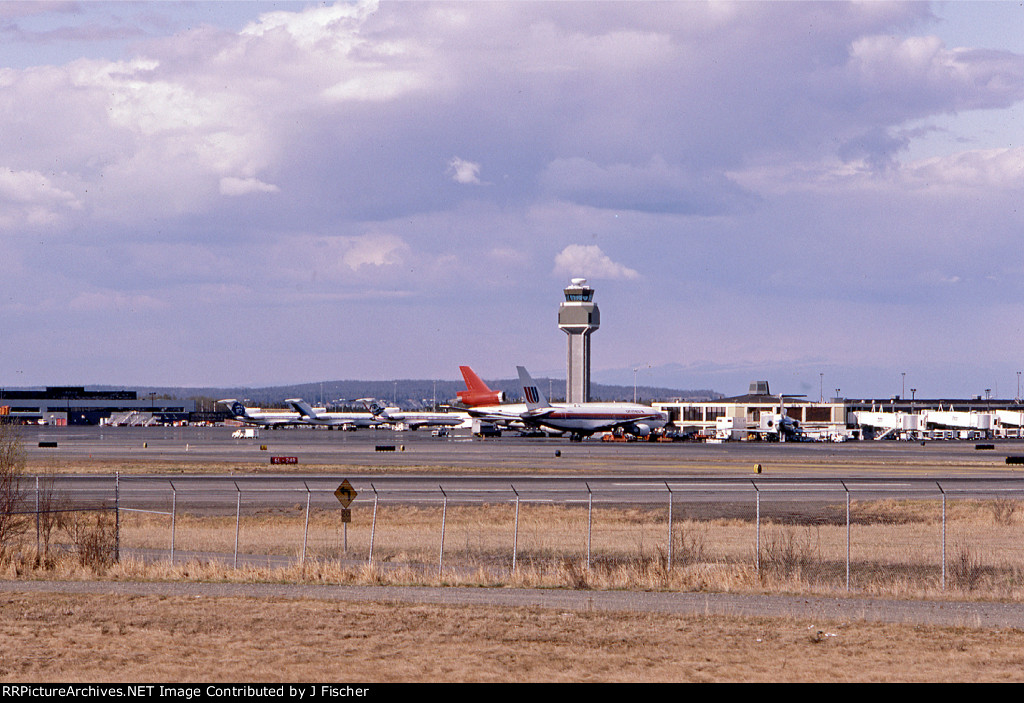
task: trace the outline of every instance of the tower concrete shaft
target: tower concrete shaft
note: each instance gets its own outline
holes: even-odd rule
[[[586,279],[574,278],[568,287],[564,289],[565,301],[559,305],[558,327],[568,334],[566,390],[566,401],[570,403],[588,402],[590,398],[591,334],[599,328],[600,316],[598,307],[593,302],[594,290],[586,284]]]

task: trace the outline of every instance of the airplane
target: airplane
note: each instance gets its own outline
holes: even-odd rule
[[[305,425],[310,423],[303,420],[298,412],[252,412],[236,399],[224,399],[217,402],[226,406],[229,410],[234,420],[250,425],[273,428],[292,425]]]
[[[798,420],[791,418],[787,415],[784,403],[786,398],[799,398],[805,396],[799,395],[779,395],[779,411],[775,413],[761,412],[758,427],[749,429],[749,432],[763,435],[765,439],[783,442],[790,441],[807,441],[811,438],[806,436]]]
[[[551,405],[523,366],[516,366],[523,389],[527,410],[519,415],[520,420],[529,427],[569,432],[571,441],[580,441],[585,437],[601,431],[611,431],[620,428],[628,433],[644,437],[649,436],[652,430],[665,427],[669,421],[668,413],[647,406],[630,403],[580,403]]]
[[[367,412],[319,412],[302,399],[295,398],[285,400],[294,410],[298,412],[301,418],[309,424],[317,426],[340,427],[344,429],[354,429],[358,427],[373,427],[383,423],[371,413]]]
[[[467,391],[457,391],[457,396],[461,402],[467,406],[482,406],[499,405],[506,402],[505,392],[493,390],[468,366],[459,366],[467,387]]]
[[[467,412],[476,421],[482,424],[493,426],[498,429],[510,429],[522,432],[527,429],[520,416],[529,409],[522,403],[505,403],[506,397],[504,392],[491,389],[469,366],[459,366],[467,387],[467,391],[456,391],[460,401],[467,406]]]
[[[375,419],[382,423],[407,426],[412,431],[424,426],[453,427],[461,425],[468,420],[468,415],[460,412],[444,413],[416,412],[403,411],[396,407],[382,407],[375,399],[360,399]]]

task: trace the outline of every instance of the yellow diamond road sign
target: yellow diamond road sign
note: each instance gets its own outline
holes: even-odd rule
[[[338,487],[334,494],[341,504],[343,508],[348,508],[356,497],[358,493],[346,478]]]

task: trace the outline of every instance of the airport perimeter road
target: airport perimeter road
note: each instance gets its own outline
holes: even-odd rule
[[[1024,628],[1024,604],[954,601],[923,601],[805,596],[791,596],[615,591],[583,591],[560,589],[466,588],[341,586],[321,585],[199,583],[166,582],[1,581],[0,592],[46,592],[124,595],[159,595],[173,597],[242,597],[276,599],[308,599],[325,601],[425,603],[452,606],[482,606],[508,608],[539,608],[578,611],[607,611],[760,617],[805,617],[817,625],[827,622],[871,621],[985,629]]]
[[[375,472],[492,472],[595,475],[628,472],[644,475],[752,475],[759,464],[765,476],[804,475],[849,477],[853,472],[933,476],[1024,475],[1024,466],[1007,466],[1007,455],[1024,455],[1024,440],[1006,440],[977,443],[972,441],[803,443],[736,442],[716,445],[696,443],[601,442],[598,438],[575,443],[562,438],[473,438],[463,429],[448,437],[432,437],[428,431],[396,432],[390,430],[330,431],[307,428],[263,430],[259,439],[232,439],[232,427],[183,428],[19,427],[31,472],[161,473],[172,472],[370,473]],[[274,457],[284,457],[295,464],[271,464]]]

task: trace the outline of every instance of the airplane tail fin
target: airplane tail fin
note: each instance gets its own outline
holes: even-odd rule
[[[217,402],[224,405],[225,405],[234,418],[244,418],[249,416],[243,404],[239,401],[235,399],[224,399]]]
[[[460,366],[460,371],[462,374],[468,390],[476,392],[491,392],[491,390],[481,378],[475,373],[471,367],[467,366]]]
[[[467,391],[457,391],[457,398],[467,406],[497,404],[504,402],[505,396],[503,392],[493,390],[468,366],[459,366],[467,387]]]
[[[299,413],[301,417],[308,419],[316,419],[317,415],[309,403],[301,399],[289,399],[285,401],[298,413]]]
[[[534,410],[551,406],[548,401],[527,371],[524,366],[517,366],[520,382],[523,389],[525,400],[528,410]]]
[[[379,416],[384,412],[384,408],[377,403],[376,399],[370,398],[361,398],[356,402],[361,402],[368,411],[375,417]]]

